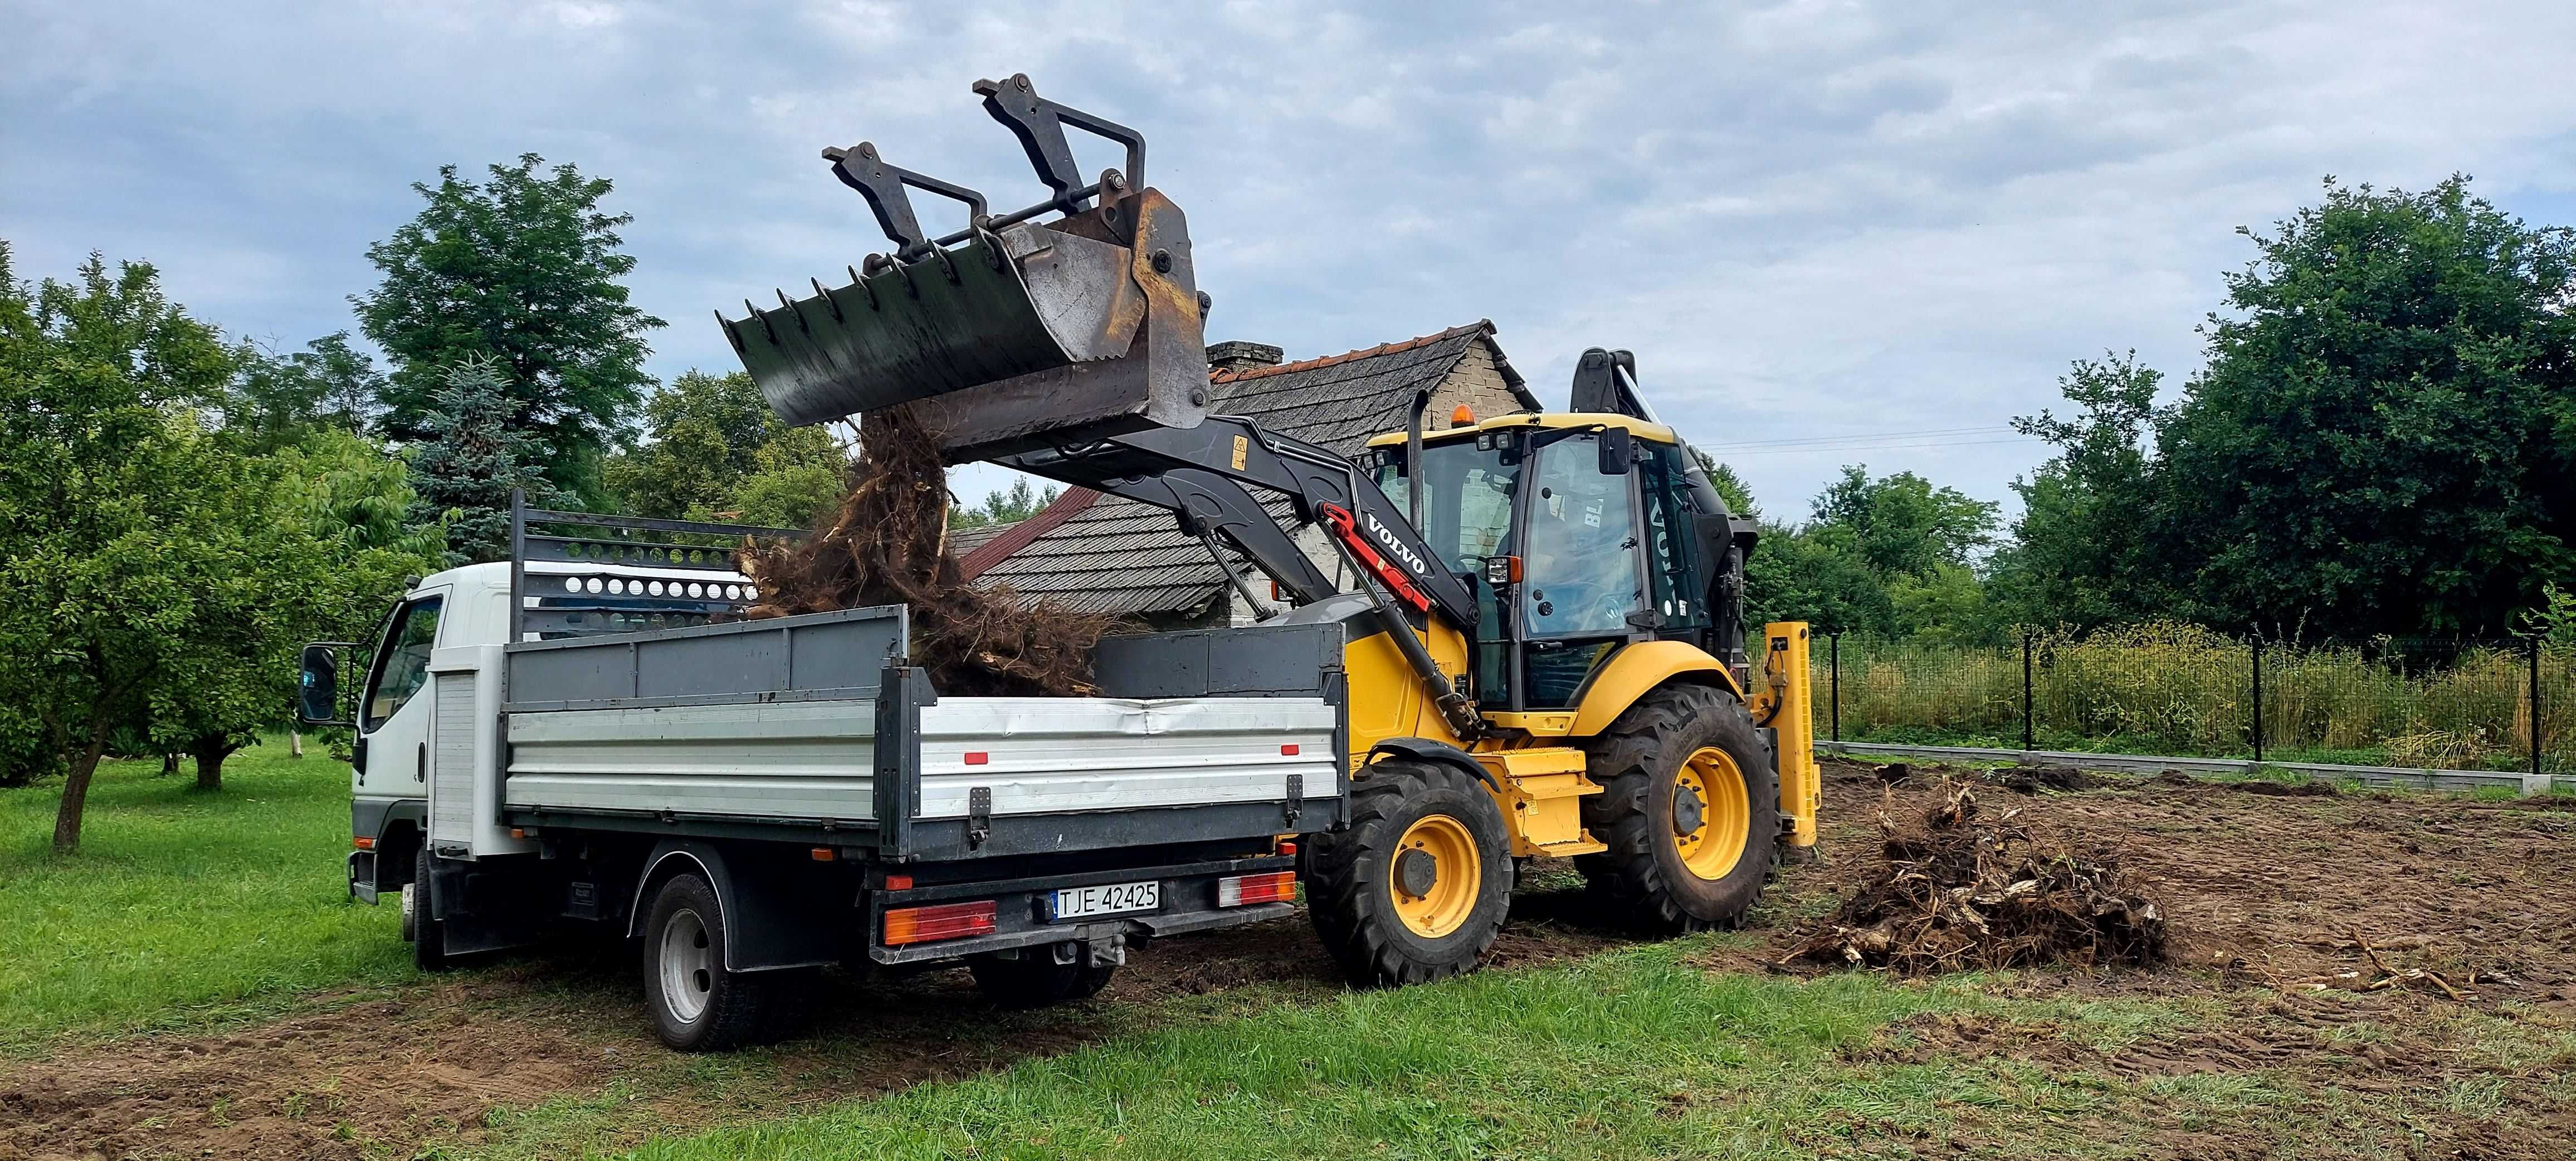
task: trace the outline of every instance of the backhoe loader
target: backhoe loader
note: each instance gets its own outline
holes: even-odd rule
[[[890,164],[871,143],[822,152],[835,177],[861,195],[892,247],[848,268],[848,282],[717,319],[777,415],[792,423],[831,422],[909,405],[941,436],[947,462],[986,461],[1165,508],[1182,534],[1248,558],[1292,604],[1264,624],[1340,626],[1338,760],[1348,811],[1331,829],[1305,835],[1295,863],[1313,925],[1347,972],[1361,984],[1410,984],[1474,969],[1495,941],[1524,861],[1568,857],[1620,917],[1669,934],[1739,923],[1782,853],[1813,846],[1819,793],[1812,741],[1806,625],[1775,622],[1749,638],[1741,624],[1743,563],[1756,532],[1727,509],[1684,440],[1647,406],[1628,352],[1592,349],[1578,360],[1568,412],[1416,417],[1353,459],[1212,409],[1201,294],[1183,211],[1145,179],[1145,139],[1133,129],[1048,100],[1022,75],[975,84],[986,112],[1015,135],[1050,196],[1017,211],[993,213],[982,193]],[[1087,177],[1075,166],[1067,126],[1123,147],[1125,165]],[[963,227],[934,237],[912,207],[914,190],[963,203]],[[1262,502],[1284,498],[1298,527],[1282,528]]]

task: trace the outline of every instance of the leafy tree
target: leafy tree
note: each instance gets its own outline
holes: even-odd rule
[[[1905,472],[1872,479],[1863,467],[1853,466],[1814,500],[1811,519],[1801,526],[1764,522],[1761,540],[1747,566],[1748,614],[1762,620],[1805,620],[1827,633],[1935,634],[1974,639],[1991,635],[1991,619],[1973,563],[1974,553],[1992,542],[1997,507]]]
[[[1033,487],[1027,477],[1014,479],[1010,490],[990,490],[982,504],[968,507],[951,500],[949,524],[953,528],[971,528],[1014,523],[1027,519],[1058,498],[1061,490],[1051,484],[1042,491]]]
[[[125,263],[113,273],[93,254],[72,283],[19,281],[0,246],[0,693],[0,728],[17,737],[16,756],[39,755],[40,768],[61,767],[67,774],[52,843],[60,853],[75,850],[95,767],[116,730],[143,718],[170,641],[201,630],[201,601],[234,570],[224,546],[233,535],[222,500],[226,448],[206,433],[198,410],[219,403],[238,365],[238,352],[166,299],[149,264]]]
[[[2268,236],[2241,230],[2258,248],[2254,262],[2227,278],[2226,314],[2208,320],[2208,364],[2158,430],[2163,507],[2154,533],[2165,567],[2178,570],[2201,616],[2339,634],[2497,631],[2538,600],[2543,582],[2576,576],[2576,407],[2576,230],[2529,227],[2469,193],[2467,178],[2455,176],[2420,194],[2327,182],[2322,204],[2302,209]]]
[[[623,281],[636,266],[617,233],[632,217],[604,213],[599,204],[614,188],[608,179],[585,177],[568,163],[540,172],[544,159],[531,152],[512,165],[491,165],[484,183],[460,179],[455,166],[442,167],[437,185],[414,184],[427,204],[420,214],[367,252],[384,276],[375,291],[352,298],[366,334],[387,352],[395,367],[383,393],[385,431],[404,442],[428,438],[447,370],[470,359],[490,360],[506,390],[505,426],[536,437],[551,481],[579,491],[593,491],[601,459],[648,387],[644,334],[665,324],[632,305]]]
[[[820,435],[826,447],[799,447],[797,441],[783,440],[762,446],[756,457],[756,469],[738,482],[726,510],[716,515],[748,524],[789,528],[809,528],[836,506],[847,492],[845,454],[820,428],[793,429],[799,440]]]
[[[2171,616],[2180,608],[2169,571],[2150,543],[2150,523],[2163,517],[2149,444],[2159,414],[2154,403],[2162,376],[2131,352],[2077,361],[2059,382],[2063,395],[2079,409],[2074,419],[2060,419],[2050,412],[2013,420],[2016,430],[2054,443],[2058,453],[2013,486],[2024,504],[2008,545],[1996,554],[1991,585],[1996,603],[2018,622],[2085,627]]]
[[[228,507],[230,571],[200,594],[195,633],[167,642],[151,701],[151,734],[167,749],[191,754],[199,789],[219,789],[224,759],[258,739],[258,731],[291,723],[301,644],[316,639],[361,640],[412,578],[440,568],[445,544],[441,527],[406,523],[403,517],[414,498],[402,461],[358,435],[323,430],[276,454],[225,465],[237,475],[209,498]]]
[[[841,496],[846,456],[837,441],[823,427],[792,427],[777,419],[747,373],[713,375],[691,370],[660,390],[646,405],[646,438],[640,446],[612,457],[606,468],[607,487],[628,512],[666,518],[728,519],[795,527],[809,525],[820,510]]]
[[[510,427],[511,396],[496,364],[472,358],[450,369],[421,424],[427,439],[411,449],[412,523],[444,523],[447,561],[453,565],[508,558],[509,514],[512,490],[521,490],[532,508],[559,504],[561,495],[539,468],[545,451],[538,438]]]
[[[1814,532],[1847,547],[1879,575],[1930,576],[1938,566],[1966,567],[1976,552],[1992,543],[1999,504],[1976,500],[1948,487],[1935,488],[1928,480],[1906,471],[1872,480],[1862,466],[1852,465],[1814,501]]]
[[[271,450],[298,441],[312,431],[328,429],[354,434],[363,433],[374,421],[385,382],[369,354],[351,347],[347,332],[338,332],[307,344],[306,349],[281,356],[254,348],[244,349],[241,378],[225,408],[227,427],[244,434],[258,450]]]

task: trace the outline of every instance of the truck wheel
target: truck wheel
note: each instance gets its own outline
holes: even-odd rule
[[[1696,685],[1671,685],[1648,692],[1590,744],[1588,774],[1606,790],[1583,801],[1584,824],[1609,850],[1576,860],[1594,890],[1608,896],[1617,912],[1646,931],[1669,934],[1737,926],[1761,893],[1774,856],[1778,814],[1776,780],[1766,748],[1741,702],[1726,690]]]
[[[1363,986],[1389,986],[1437,980],[1476,969],[1491,948],[1507,916],[1513,873],[1501,808],[1478,780],[1446,765],[1391,757],[1374,763],[1351,791],[1351,823],[1343,832],[1314,836],[1304,877],[1310,917],[1323,942],[1354,983]]]
[[[715,891],[702,876],[683,872],[666,881],[656,893],[644,931],[643,968],[647,997],[659,1037],[669,1047],[683,1051],[716,1051],[737,1047],[762,1031],[770,981],[759,974],[730,972],[725,963],[724,916]]]
[[[445,971],[451,964],[444,950],[444,924],[433,917],[431,867],[432,856],[425,842],[416,853],[412,882],[404,886],[402,900],[404,934],[412,944],[414,963],[423,972]]]
[[[1076,953],[1076,963],[1056,964],[1050,947],[1025,948],[1017,958],[1004,959],[990,953],[969,957],[969,970],[982,993],[1000,1008],[1031,1009],[1090,998],[1102,990],[1115,974],[1117,964]]]

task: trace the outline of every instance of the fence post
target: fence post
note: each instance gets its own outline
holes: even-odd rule
[[[2024,717],[2023,750],[2027,752],[2035,749],[2035,730],[2033,708],[2033,642],[2031,633],[2025,632],[2023,637],[2024,659],[2022,688]]]
[[[2529,736],[2532,779],[2543,793],[2554,789],[2543,772],[2541,731],[2542,727],[2541,675],[2542,638],[2535,634],[2530,640],[2528,676],[2530,705],[2529,714]]]
[[[1839,632],[1829,637],[1830,699],[1830,738],[1836,742],[1840,742],[1839,721]]]
[[[2252,639],[2251,648],[2252,674],[2252,708],[2253,760],[2259,764],[2263,759],[2264,732],[2263,711],[2264,698],[2263,685],[2262,654],[2263,640],[2258,636]]]

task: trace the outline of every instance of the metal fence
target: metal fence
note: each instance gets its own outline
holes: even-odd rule
[[[2487,640],[2396,638],[2286,642],[2234,637],[2190,626],[2160,625],[2079,633],[2038,633],[1995,647],[1829,635],[1814,652],[1821,732],[1832,740],[2233,758],[2445,769],[2576,773],[2576,649],[2528,639]]]

